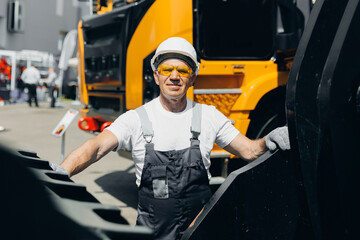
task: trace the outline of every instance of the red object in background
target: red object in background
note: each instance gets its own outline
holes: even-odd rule
[[[85,131],[100,131],[100,127],[105,121],[102,117],[98,117],[98,116],[96,117],[84,117],[79,119],[78,124],[79,128]]]
[[[106,122],[102,124],[101,127],[100,131],[102,132],[106,127],[110,126],[113,122]]]
[[[6,59],[2,58],[1,60],[0,58],[0,74],[5,74],[3,75],[7,76],[7,80],[10,80],[11,78],[11,66],[7,64],[7,63]],[[6,80],[4,79],[0,79],[1,80]]]
[[[84,117],[79,119],[78,123],[78,127],[83,130],[86,131],[98,131],[102,132],[104,129],[112,124],[112,122],[108,122],[103,119],[102,117],[97,116],[95,117]]]

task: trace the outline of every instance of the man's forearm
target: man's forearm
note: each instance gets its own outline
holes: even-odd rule
[[[252,161],[256,159],[264,153],[267,149],[265,142],[265,138],[258,139],[256,140],[252,140],[239,133],[237,137],[227,146],[224,149],[237,156],[247,161]]]
[[[118,141],[115,135],[109,131],[105,129],[105,130],[94,138],[89,140],[84,144],[69,155],[61,165],[65,170],[67,170],[70,176],[74,175],[80,172],[86,168],[93,163],[97,161],[107,154],[107,153],[116,148]]]
[[[247,143],[245,143],[249,146],[246,148],[247,150],[242,152],[242,155],[240,155],[241,158],[247,161],[251,161],[255,160],[267,151],[267,148],[265,142],[265,138],[260,138],[262,139],[250,140],[252,139],[247,139]]]
[[[251,153],[249,158],[248,161],[252,161],[256,159],[266,152],[267,150],[267,149],[265,141],[265,137],[263,137],[263,138],[255,140],[251,140],[252,142],[252,153]]]
[[[90,165],[98,160],[97,157],[97,148],[92,146],[92,140],[88,140],[87,142],[77,149],[72,152],[64,161],[61,165],[61,166],[69,172],[70,176],[72,176],[82,171]]]

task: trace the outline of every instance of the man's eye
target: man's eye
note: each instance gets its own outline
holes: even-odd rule
[[[185,69],[178,69],[179,74],[180,73],[183,73],[184,74],[189,72]]]
[[[184,74],[191,74],[191,70],[189,68],[183,67],[178,67],[177,70],[179,73]]]
[[[162,70],[166,72],[172,72],[174,68],[170,67],[164,67]]]

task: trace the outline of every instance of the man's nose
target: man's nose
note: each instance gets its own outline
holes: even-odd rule
[[[177,69],[174,69],[171,74],[170,77],[170,79],[179,80],[180,78],[179,73],[175,70]]]

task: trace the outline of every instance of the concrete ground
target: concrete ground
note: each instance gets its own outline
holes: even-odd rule
[[[52,162],[59,164],[61,163],[61,138],[54,137],[51,133],[68,110],[69,108],[80,109],[81,106],[72,105],[72,101],[63,101],[65,108],[49,108],[49,103],[45,102],[41,102],[39,108],[33,107],[30,108],[27,103],[0,106],[0,126],[4,127],[5,131],[0,131],[0,144],[13,148],[36,152],[40,158]],[[137,188],[135,184],[134,164],[130,158],[130,154],[123,152],[120,157],[117,152],[111,152],[98,162],[92,165],[82,172],[72,177],[73,181],[79,184],[85,185],[88,191],[103,204],[115,205],[120,209],[123,217],[128,221],[130,225],[135,225],[137,213],[136,214],[137,198]],[[95,136],[78,129],[77,122],[80,117],[79,114],[68,128],[65,135],[65,156],[78,147],[86,141]]]

